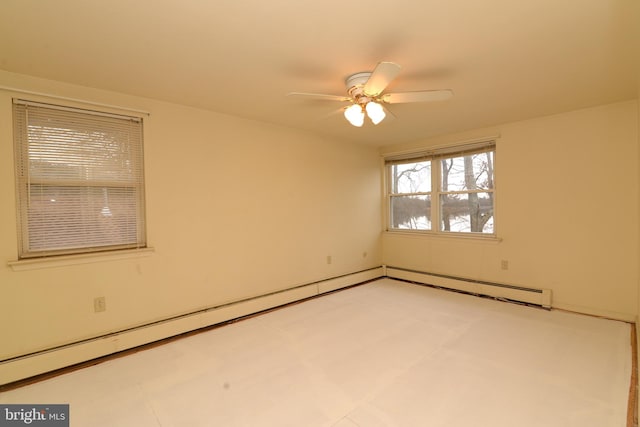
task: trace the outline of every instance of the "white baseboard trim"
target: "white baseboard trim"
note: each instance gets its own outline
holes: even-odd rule
[[[383,267],[379,267],[297,286],[280,291],[210,308],[104,335],[0,361],[0,386],[59,369],[67,367],[178,335],[246,316],[350,286],[383,277]]]

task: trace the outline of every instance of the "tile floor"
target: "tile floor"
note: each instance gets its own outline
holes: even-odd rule
[[[317,426],[348,427],[408,426],[541,427],[625,427],[631,367],[630,324],[556,311],[547,311],[428,288],[388,279],[381,280],[335,293],[15,390],[0,394],[0,403],[69,403],[73,427],[276,426],[312,427]]]

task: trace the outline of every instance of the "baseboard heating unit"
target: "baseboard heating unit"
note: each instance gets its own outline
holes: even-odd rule
[[[538,289],[506,284],[457,277],[390,266],[384,267],[386,276],[392,278],[459,291],[471,294],[486,296],[537,305],[549,309],[551,308],[551,289]]]

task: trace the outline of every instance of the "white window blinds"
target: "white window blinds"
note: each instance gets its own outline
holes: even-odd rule
[[[146,246],[144,215],[144,200],[142,122],[140,118],[107,114],[18,100],[14,100],[14,136],[15,142],[20,258],[142,247]]]

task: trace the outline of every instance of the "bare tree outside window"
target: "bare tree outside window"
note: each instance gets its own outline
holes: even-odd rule
[[[440,217],[443,231],[474,232],[481,233],[493,233],[493,151],[442,159],[442,164],[440,204],[441,213]]]
[[[391,181],[392,185],[391,210],[392,228],[404,229],[431,230],[431,180],[432,174],[430,161],[391,165],[392,176]]]

